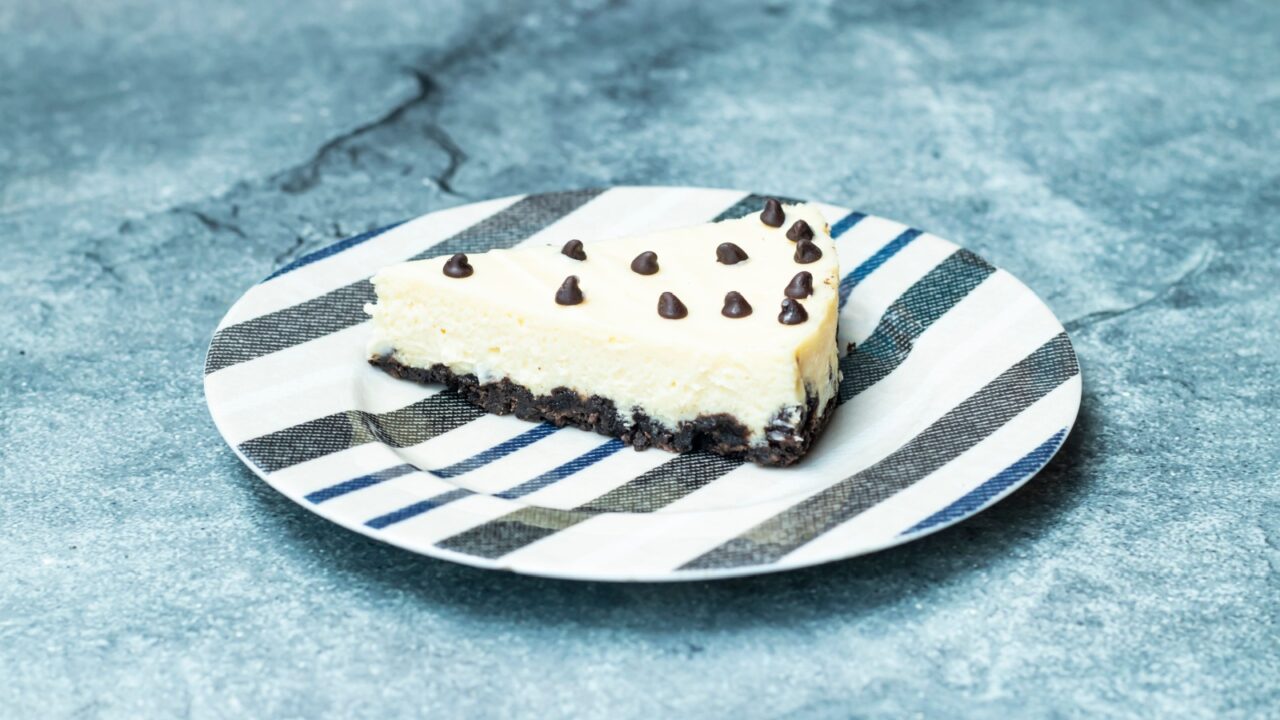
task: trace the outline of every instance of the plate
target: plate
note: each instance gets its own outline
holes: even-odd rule
[[[703,453],[638,452],[597,434],[479,413],[448,390],[393,379],[365,362],[368,321],[362,307],[375,299],[368,277],[387,264],[414,258],[582,238],[594,241],[759,212],[764,196],[729,190],[657,187],[617,187],[510,197],[455,207],[347,239],[296,260],[250,289],[229,311],[212,336],[203,380],[210,410],[221,435],[254,472],[289,499],[343,527],[417,553],[484,568],[583,580],[679,581],[764,573],[847,558],[906,542],[962,520],[1001,499],[1035,474],[1062,445],[1077,415],[1082,386],[1076,356],[1059,320],[1015,277],[951,242],[887,219],[821,203],[841,259],[841,348],[852,346],[842,359],[841,407],[811,453],[794,468],[768,469]]]

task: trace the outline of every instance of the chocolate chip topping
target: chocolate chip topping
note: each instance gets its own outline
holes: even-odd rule
[[[748,316],[752,314],[752,307],[742,295],[736,291],[730,291],[725,295],[722,313],[725,317],[734,318],[740,318]]]
[[[572,239],[565,243],[561,251],[562,254],[579,261],[585,261],[587,257],[583,248],[583,243],[577,239]]]
[[[469,263],[466,255],[462,253],[457,253],[450,258],[445,264],[443,268],[443,273],[447,276],[453,278],[464,278],[471,275],[475,272]]]
[[[810,272],[806,271],[801,271],[795,275],[785,289],[784,294],[787,298],[802,299],[811,296],[813,292],[812,276]]]
[[[657,273],[659,269],[656,253],[651,251],[645,251],[636,256],[630,266],[632,271],[642,275],[651,275]]]
[[[785,214],[779,201],[773,198],[767,198],[765,202],[764,208],[760,216],[761,221],[766,225],[773,227],[780,227],[785,220]]]
[[[555,300],[558,305],[575,305],[583,302],[584,297],[579,286],[579,278],[574,275],[570,275],[565,279],[555,295]]]
[[[797,243],[796,250],[794,256],[795,262],[802,264],[808,264],[819,260],[823,254],[820,248],[816,244],[809,240],[803,240]]]
[[[797,241],[812,240],[814,233],[812,229],[805,220],[797,220],[786,233],[786,237],[793,241]]]
[[[680,319],[686,317],[688,313],[686,306],[681,302],[677,296],[670,292],[663,292],[659,299],[658,306],[658,314],[662,317],[668,319]]]
[[[723,264],[732,265],[748,259],[747,253],[741,248],[735,244],[730,242],[726,242],[719,245],[716,250],[717,261]]]
[[[794,325],[803,323],[808,319],[808,315],[803,305],[794,299],[790,298],[783,300],[778,320],[781,324],[788,325]]]

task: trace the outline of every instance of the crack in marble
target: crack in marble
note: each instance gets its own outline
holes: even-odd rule
[[[304,163],[271,176],[270,181],[279,184],[280,189],[289,194],[302,194],[322,182],[324,162],[335,154],[345,150],[353,160],[358,160],[362,151],[358,148],[347,148],[352,141],[375,131],[398,123],[406,118],[411,111],[420,106],[428,108],[428,116],[422,127],[424,136],[446,154],[448,164],[441,172],[431,176],[433,182],[443,193],[462,198],[468,197],[454,190],[453,179],[469,157],[438,121],[443,90],[434,77],[462,61],[484,54],[492,54],[504,48],[514,34],[516,27],[512,25],[497,30],[488,37],[456,46],[425,67],[403,68],[417,81],[417,91],[380,117],[327,140]]]
[[[125,282],[123,277],[119,273],[114,264],[106,259],[96,250],[88,250],[81,253],[84,259],[86,259],[100,271],[101,276],[108,278],[112,283],[118,287],[123,286]]]
[[[1068,333],[1075,333],[1099,324],[1164,303],[1172,296],[1174,292],[1201,274],[1215,255],[1215,251],[1212,245],[1202,246],[1199,258],[1193,266],[1146,299],[1122,308],[1107,309],[1091,312],[1065,322],[1064,327]]]
[[[413,96],[397,105],[380,117],[327,140],[312,154],[311,158],[297,166],[273,175],[270,182],[279,182],[280,189],[289,194],[301,194],[313,188],[320,183],[322,175],[321,164],[351,141],[378,129],[398,122],[414,107],[425,102],[433,88],[419,83],[419,89]],[[359,157],[358,152],[353,156],[353,160]]]
[[[295,257],[305,244],[306,240],[301,234],[295,236],[293,243],[287,248],[275,256],[273,260],[276,266],[282,265],[287,261]]]
[[[268,174],[257,180],[238,180],[226,191],[158,210],[137,221],[125,219],[116,230],[120,234],[136,234],[156,218],[166,215],[191,217],[209,231],[250,239],[240,212],[245,201],[282,192],[299,196],[321,183],[325,173],[324,162],[343,151],[354,161],[359,160],[366,149],[351,146],[352,141],[404,120],[410,130],[417,127],[428,141],[445,154],[446,162],[443,169],[428,177],[440,192],[456,198],[473,199],[454,188],[455,177],[470,157],[438,120],[444,94],[443,86],[434,78],[462,62],[496,53],[506,48],[521,25],[516,17],[506,24],[492,28],[484,35],[456,45],[435,56],[399,69],[413,77],[419,87],[415,93],[380,116],[325,141],[302,163]],[[109,278],[118,290],[126,285],[117,268],[123,265],[153,258],[173,244],[177,238],[171,234],[160,242],[109,261],[100,251],[109,241],[105,238],[92,238],[84,257],[100,269],[99,276]],[[307,233],[286,227],[289,244],[271,257],[277,266],[298,255],[307,245]],[[331,225],[334,237],[341,238],[348,234],[336,220]],[[410,118],[410,112],[420,107],[426,108],[426,118]],[[261,241],[273,234],[253,232],[254,238]],[[208,211],[210,207],[224,208],[216,212]]]
[[[188,214],[200,221],[206,228],[216,233],[226,231],[243,238],[247,237],[246,233],[237,225],[233,223],[222,222],[206,213],[196,209],[188,207],[175,208],[174,212]],[[238,206],[233,205],[233,216],[238,214]]]
[[[448,159],[448,163],[443,171],[431,177],[438,188],[444,193],[465,199],[467,196],[456,191],[452,185],[452,180],[468,158],[467,154],[456,142],[440,123],[438,118],[439,108],[437,103],[431,118],[423,127],[424,135],[444,152]],[[412,73],[419,84],[421,95],[425,98],[438,98],[441,91],[433,77],[425,71],[413,69]]]

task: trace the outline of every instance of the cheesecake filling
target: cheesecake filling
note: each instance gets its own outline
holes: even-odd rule
[[[473,375],[480,384],[509,380],[540,397],[562,388],[611,400],[623,418],[637,413],[674,430],[703,416],[730,415],[748,431],[748,443],[758,446],[805,425],[811,413],[823,414],[834,401],[840,379],[836,343],[838,264],[825,219],[815,207],[804,205],[785,207],[786,224],[773,228],[755,215],[719,223],[612,241],[529,247],[471,255],[463,261],[441,258],[405,263],[384,269],[373,278],[378,300],[365,308],[374,321],[368,356],[415,368],[442,366],[457,376]],[[786,237],[799,231],[800,241]]]

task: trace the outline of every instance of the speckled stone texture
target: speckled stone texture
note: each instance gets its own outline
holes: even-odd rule
[[[1259,717],[1280,715],[1280,122],[1280,3],[1080,1],[1045,7],[999,2],[782,3],[590,2],[522,9],[502,3],[251,3],[25,0],[0,4],[0,716],[13,717],[446,717]],[[201,361],[213,326],[246,286],[301,253],[371,227],[466,201],[515,193],[625,183],[735,187],[827,199],[914,224],[965,244],[1024,279],[1064,318],[1082,359],[1086,390],[1081,420],[1063,452],[1036,481],[976,519],[906,547],[810,570],[729,582],[661,586],[564,583],[467,569],[373,543],[308,514],[252,477],[214,431],[201,394]]]

